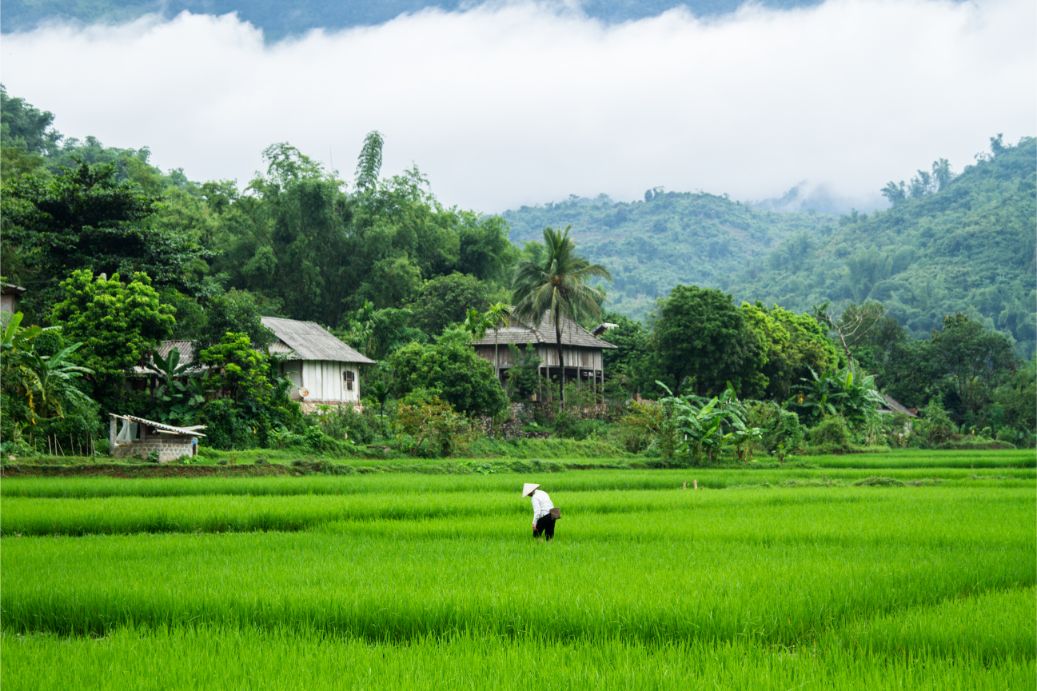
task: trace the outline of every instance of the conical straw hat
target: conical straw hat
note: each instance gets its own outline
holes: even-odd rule
[[[539,484],[529,483],[524,483],[522,491],[523,496],[528,496],[535,490],[541,486]]]

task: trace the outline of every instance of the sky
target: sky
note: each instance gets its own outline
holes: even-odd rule
[[[680,8],[652,18],[611,25],[584,16],[577,3],[496,2],[459,12],[423,11],[371,27],[310,33],[272,43],[235,15],[150,16],[122,25],[73,26],[57,24],[2,36],[0,78],[10,93],[55,114],[55,127],[68,137],[96,136],[107,146],[151,149],[153,163],[166,170],[180,167],[192,180],[234,179],[243,185],[264,167],[261,151],[274,142],[288,142],[351,182],[363,137],[375,128],[384,135],[383,176],[417,165],[442,203],[487,212],[604,193],[618,200],[639,199],[648,187],[726,194],[743,201],[776,197],[803,180],[868,209],[880,201],[878,190],[889,180],[905,179],[943,156],[960,172],[1000,132],[1008,143],[1037,132],[1037,8],[1033,0],[830,0],[817,7],[779,11],[748,5],[734,14],[703,19]]]

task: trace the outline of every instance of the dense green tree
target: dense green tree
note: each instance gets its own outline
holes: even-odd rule
[[[415,297],[410,308],[414,316],[413,324],[429,334],[438,334],[448,325],[462,322],[469,309],[485,310],[488,306],[491,295],[486,285],[474,276],[454,272],[448,275],[436,277],[425,282]]]
[[[544,259],[540,262],[527,260],[518,265],[514,281],[514,313],[518,319],[529,324],[538,325],[545,314],[549,314],[556,333],[556,353],[559,366],[564,362],[563,357],[561,321],[563,317],[577,321],[600,314],[604,291],[589,284],[593,278],[611,279],[609,272],[599,265],[591,263],[575,253],[575,245],[569,236],[570,227],[559,232],[551,228],[544,228]],[[559,405],[564,405],[564,366],[559,371]]]
[[[752,332],[763,351],[763,362],[760,369],[761,378],[757,380],[757,386],[763,389],[762,396],[772,400],[783,401],[791,394],[792,387],[808,376],[811,371],[820,372],[835,370],[840,360],[835,346],[827,336],[824,327],[811,315],[794,313],[777,306],[767,309],[758,303],[754,305],[743,303],[741,310],[746,327]]]
[[[5,219],[4,254],[13,249],[23,265],[22,275],[16,277],[34,286],[34,291],[26,298],[37,311],[47,308],[56,291],[56,280],[73,270],[86,268],[96,273],[122,273],[145,272],[158,284],[189,288],[192,280],[204,266],[204,251],[190,233],[172,229],[160,230],[152,222],[156,199],[145,194],[135,183],[118,180],[114,166],[81,164],[52,177],[40,175],[23,177],[4,186],[3,210]]]
[[[232,289],[225,292],[218,292],[204,300],[206,318],[205,329],[199,340],[205,345],[219,343],[227,332],[245,333],[256,347],[263,348],[272,341],[272,335],[261,323],[261,308],[255,296],[251,292]]]
[[[930,354],[938,371],[943,372],[948,386],[944,401],[952,415],[960,423],[975,424],[983,407],[989,404],[992,388],[1006,373],[1015,369],[1016,361],[1011,343],[1004,335],[988,330],[981,324],[962,314],[946,316],[942,329],[932,335]]]
[[[876,301],[870,301],[865,303],[849,305],[834,323],[834,329],[852,356],[866,370],[877,375],[880,386],[886,384],[886,372],[890,364],[890,359],[897,350],[897,346],[904,343],[908,336],[906,330],[892,317],[888,315],[884,306]]]
[[[54,306],[51,316],[52,323],[61,324],[66,338],[84,344],[77,354],[82,364],[93,371],[95,378],[121,381],[132,367],[145,364],[145,358],[162,340],[170,335],[175,324],[173,308],[162,303],[148,276],[142,273],[135,273],[128,282],[123,282],[119,274],[94,276],[92,271],[85,269],[72,272],[61,284],[63,299]]]
[[[676,286],[661,303],[654,319],[653,341],[665,383],[676,391],[706,396],[719,395],[730,383],[740,395],[758,395],[760,383],[759,371],[764,362],[761,346],[752,330],[747,327],[742,313],[734,304],[731,296],[721,291],[690,286]]]
[[[471,415],[494,416],[505,408],[507,400],[490,363],[476,355],[464,331],[448,331],[433,344],[410,343],[395,351],[387,360],[387,369],[392,372],[391,394],[400,398],[414,391],[423,390],[449,403],[455,410]]]
[[[272,432],[283,429],[298,430],[303,425],[299,405],[288,398],[288,381],[273,376],[269,356],[254,346],[246,333],[227,332],[219,342],[201,351],[198,360],[207,367],[204,385],[208,392],[207,399],[198,412],[200,421],[207,425],[208,441],[218,448],[245,448],[268,445]]]
[[[348,343],[369,357],[379,361],[403,345],[413,342],[423,343],[429,340],[426,333],[412,326],[413,313],[410,309],[392,308],[376,309],[370,301],[346,317],[347,328],[338,334]]]
[[[607,313],[602,317],[605,322],[616,324],[602,335],[602,339],[616,346],[616,349],[603,349],[603,362],[606,379],[606,391],[615,390],[624,398],[640,394],[650,394],[654,395],[658,393],[655,383],[660,378],[652,347],[651,334],[642,323],[615,313]]]

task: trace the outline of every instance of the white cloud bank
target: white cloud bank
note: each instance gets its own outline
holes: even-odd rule
[[[816,8],[774,12],[750,6],[722,19],[703,21],[683,11],[613,26],[541,4],[495,4],[457,13],[427,11],[368,28],[321,32],[267,46],[259,30],[233,16],[182,15],[170,21],[148,18],[120,26],[55,26],[3,37],[1,78],[10,93],[56,114],[56,127],[68,136],[94,135],[109,146],[152,148],[154,162],[164,168],[182,167],[191,179],[235,178],[244,183],[261,165],[260,151],[272,142],[287,141],[351,178],[362,137],[373,128],[385,134],[384,175],[416,163],[430,178],[434,192],[446,203],[488,211],[600,192],[630,200],[656,184],[671,190],[703,190],[745,199],[775,196],[802,179],[825,184],[838,195],[872,200],[885,180],[905,177],[943,156],[959,171],[999,131],[1008,142],[1033,133],[1037,122],[1037,7],[1032,0],[981,0],[965,3],[924,0],[831,0]]]

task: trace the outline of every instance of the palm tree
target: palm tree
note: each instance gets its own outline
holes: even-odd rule
[[[560,370],[559,383],[559,406],[564,402],[564,370],[562,340],[562,317],[578,322],[583,317],[600,315],[600,304],[604,295],[603,290],[587,285],[591,278],[611,279],[609,272],[602,266],[590,263],[575,253],[575,245],[569,236],[571,225],[560,232],[548,227],[543,231],[545,251],[542,261],[526,260],[517,267],[514,282],[515,317],[535,328],[548,312],[555,328],[557,358]]]

